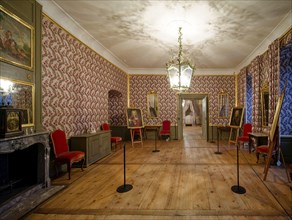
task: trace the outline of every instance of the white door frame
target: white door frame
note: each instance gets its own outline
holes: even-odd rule
[[[205,122],[206,124],[206,140],[209,141],[209,135],[208,128],[209,130],[208,109],[208,94],[206,93],[201,94],[195,93],[180,93],[178,94],[177,105],[177,116],[178,136],[178,140],[184,139],[183,138],[183,114],[182,101],[185,99],[202,99],[206,98],[206,113],[207,117],[204,119],[202,117],[202,120],[206,120]]]

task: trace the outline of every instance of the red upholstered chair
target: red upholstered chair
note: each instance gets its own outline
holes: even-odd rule
[[[83,167],[85,159],[85,153],[81,151],[69,151],[69,147],[67,143],[66,136],[65,132],[61,130],[57,130],[53,131],[50,135],[53,146],[55,157],[55,164],[57,173],[58,175],[58,172],[57,165],[66,164],[67,164],[68,177],[71,179],[71,170],[72,164],[78,162],[82,161],[81,169],[83,172]]]
[[[290,164],[289,167],[290,176],[290,180],[292,180],[292,164]],[[292,187],[292,185],[290,186]],[[291,189],[292,189],[292,188],[291,188]]]
[[[113,143],[116,151],[116,147],[118,146],[118,144],[122,143],[122,138],[117,136],[112,136],[111,139],[111,145],[113,148]],[[102,127],[102,130],[109,131],[110,129],[110,127],[108,123],[103,123],[101,127]]]
[[[242,142],[244,146],[244,143],[249,143],[249,136],[248,134],[252,132],[252,124],[248,123],[247,123],[243,125],[243,132],[242,136],[239,136],[238,139],[238,143],[240,146]],[[251,146],[249,146],[249,152],[251,152]]]
[[[160,136],[168,136],[169,140],[171,136],[171,122],[168,120],[164,120],[162,123],[162,130],[160,132]]]
[[[266,156],[267,156],[269,150],[269,146],[267,145],[260,145],[262,146],[258,146],[256,149],[256,154],[257,162],[256,162],[257,164],[259,160],[259,156],[261,155],[264,157],[264,161]]]

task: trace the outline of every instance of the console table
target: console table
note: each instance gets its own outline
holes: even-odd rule
[[[84,134],[72,136],[70,139],[71,146],[70,147],[71,150],[77,150],[85,152],[85,159],[84,166],[86,167],[104,157],[110,154],[111,154],[111,143],[110,139],[111,135],[110,131],[98,131],[98,132],[90,134]]]
[[[144,127],[145,138],[147,139],[147,133],[148,131],[152,131],[156,132],[155,135],[157,135],[156,138],[159,137],[159,132],[161,125],[148,125]]]
[[[220,152],[219,147],[219,142],[222,136],[222,132],[230,132],[230,127],[228,126],[217,126],[217,152],[216,150],[215,154],[220,154],[223,152]]]
[[[159,150],[157,148],[157,138],[159,135],[159,131],[161,126],[159,125],[152,125],[150,126],[146,126],[144,127],[145,131],[146,139],[147,137],[147,132],[149,131],[153,131],[155,134],[155,150],[154,148],[153,152],[159,152]]]
[[[249,133],[249,151],[251,151],[251,148],[257,149],[255,148],[261,145],[266,145],[268,142],[268,134],[264,133],[256,132],[258,133],[254,132],[256,133]]]

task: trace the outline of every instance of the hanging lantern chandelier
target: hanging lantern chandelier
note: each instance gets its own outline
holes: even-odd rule
[[[182,45],[182,29],[183,28],[179,27],[179,38],[178,36],[179,49],[178,56],[171,60],[166,64],[170,83],[170,87],[175,90],[182,91],[189,89],[191,82],[192,77],[194,68],[187,59],[183,58]]]

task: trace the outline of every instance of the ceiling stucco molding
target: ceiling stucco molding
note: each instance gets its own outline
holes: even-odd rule
[[[51,1],[45,0],[37,0],[43,7],[43,12],[49,16],[54,19],[65,29],[72,34],[81,41],[110,62],[115,65],[122,70],[129,74],[166,74],[166,70],[163,68],[147,68],[143,69],[139,68],[130,68],[121,60],[113,54],[98,41],[92,36],[84,29],[69,15],[52,0]],[[265,52],[270,44],[276,39],[280,37],[292,26],[292,10],[286,15],[286,16],[268,36],[254,49],[252,53],[243,60],[238,66],[233,69],[197,69],[194,75],[228,75],[232,74],[237,73],[245,66],[249,65],[252,60],[257,56]]]
[[[282,36],[291,28],[292,24],[292,10],[289,11],[289,12],[282,20],[266,38],[256,47],[252,53],[235,68],[235,72],[239,73],[240,70],[244,67],[250,64],[253,59],[257,56],[262,54],[266,51],[267,51],[269,46],[273,41]]]

